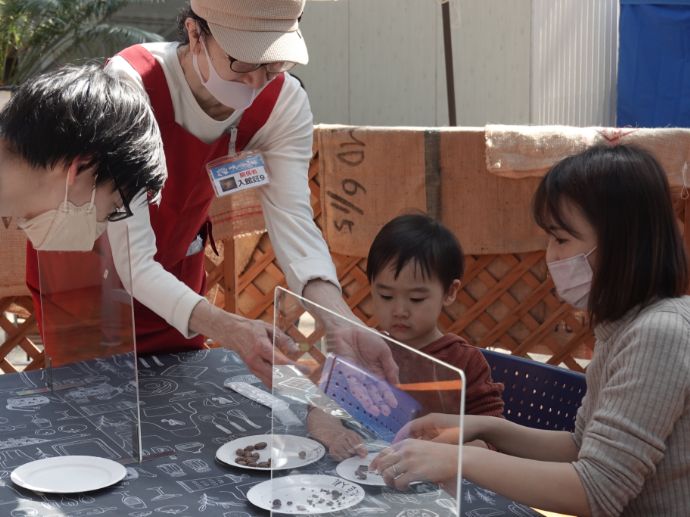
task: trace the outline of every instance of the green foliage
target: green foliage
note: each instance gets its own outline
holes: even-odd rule
[[[138,42],[163,40],[159,35],[136,28],[109,23],[109,18],[119,9],[128,4],[133,0],[0,0],[0,81],[5,84],[15,84],[33,75],[66,63],[79,63],[112,55],[122,48]]]

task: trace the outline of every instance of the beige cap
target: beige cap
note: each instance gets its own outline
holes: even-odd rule
[[[308,64],[308,52],[303,38],[298,26],[298,19],[304,8],[305,0],[191,0],[191,7],[195,14],[206,20],[213,36],[227,54],[238,60],[250,63],[264,63],[280,61],[289,61],[301,64]]]

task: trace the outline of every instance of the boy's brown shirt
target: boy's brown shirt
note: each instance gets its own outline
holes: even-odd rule
[[[492,381],[490,368],[480,349],[473,346],[459,336],[449,333],[419,350],[424,353],[464,371],[466,378],[465,399],[465,414],[503,417],[504,404],[502,399],[503,385]],[[394,358],[400,369],[400,379],[402,384],[411,383],[430,383],[457,379],[457,375],[450,375],[451,371],[408,351],[396,347],[392,350]],[[434,412],[458,414],[460,410],[460,394],[457,387],[445,386],[439,382],[435,390],[432,383],[429,390],[416,390],[409,393],[423,406],[419,416]]]

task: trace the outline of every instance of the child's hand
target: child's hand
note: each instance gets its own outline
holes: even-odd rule
[[[361,436],[357,433],[344,427],[340,419],[334,417],[317,408],[312,408],[307,417],[307,424],[310,434],[327,448],[331,457],[336,460],[343,460],[356,455],[363,457],[367,456],[367,451],[365,447]]]
[[[367,456],[367,450],[360,435],[353,431],[343,428],[335,433],[328,439],[328,443],[323,442],[328,448],[329,454],[332,458],[338,461],[344,460],[356,455],[363,458]]]

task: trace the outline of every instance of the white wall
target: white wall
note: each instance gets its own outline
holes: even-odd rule
[[[531,23],[530,0],[462,0],[450,3],[460,11],[460,24],[453,32],[455,77],[458,108],[458,125],[469,126],[482,126],[488,123],[523,124],[529,123],[530,103],[530,59]]]
[[[458,125],[479,126],[489,123],[526,124],[614,125],[617,54],[618,0],[451,0],[453,54]],[[448,123],[440,0],[341,0],[308,3],[302,25],[310,49],[311,63],[297,72],[307,84],[317,121],[357,124],[442,126]]]
[[[294,71],[305,81],[317,122],[360,124],[437,126],[448,124],[441,8],[439,0],[341,0],[308,3],[301,25],[310,53],[310,64]],[[526,122],[529,116],[530,0],[452,0],[451,5],[457,115],[459,125],[481,125],[490,120],[508,123]]]
[[[438,83],[443,80],[442,67],[437,63],[440,58],[440,40],[438,35],[440,22],[440,7],[432,0],[342,0],[337,2],[308,2],[301,24],[309,48],[310,62],[306,67],[300,67],[294,71],[304,82],[310,97],[316,120],[320,122],[358,124],[397,125],[434,125],[448,122],[444,101],[445,87],[441,88]]]
[[[609,125],[614,124],[618,0],[450,0],[458,126],[482,126],[488,123],[533,124]],[[316,123],[330,123],[384,125],[445,126],[448,121],[441,13],[441,0],[308,0],[301,24],[309,49],[310,64],[294,69],[309,93]],[[132,4],[121,12],[119,19],[170,35],[174,34],[174,18],[185,0],[163,0],[155,4]]]
[[[531,114],[530,119],[533,124],[565,124],[577,126],[603,125],[608,126],[615,125],[618,27],[618,0],[532,0],[532,75]]]

